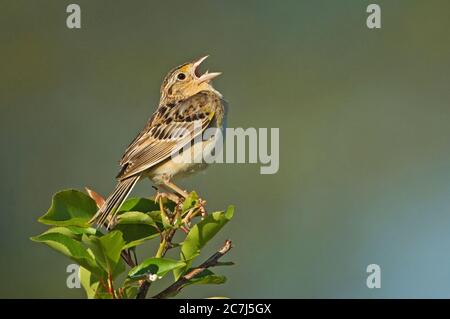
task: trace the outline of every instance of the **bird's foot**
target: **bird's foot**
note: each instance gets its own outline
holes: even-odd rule
[[[154,198],[155,203],[156,202],[158,202],[161,200],[167,199],[179,205],[181,198],[172,193],[160,192],[158,189],[157,192]]]
[[[207,211],[205,207],[207,203],[206,200],[204,200],[201,198],[198,199],[198,203],[197,205],[200,212],[200,214],[202,218],[206,217],[208,215]]]
[[[186,190],[183,190],[172,182],[170,181],[170,177],[166,175],[163,175],[162,177],[163,185],[168,188],[170,188],[170,189],[184,198],[187,198],[189,194],[188,193]]]
[[[189,230],[190,230],[191,222],[193,218],[200,215],[203,219],[206,215],[207,217],[207,212],[204,206],[206,205],[206,201],[199,198],[197,201],[196,205],[190,208],[185,215],[182,221],[183,227],[186,228],[182,231]]]

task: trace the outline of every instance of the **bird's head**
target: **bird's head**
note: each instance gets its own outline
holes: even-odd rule
[[[209,56],[205,56],[192,62],[186,63],[170,71],[166,77],[165,77],[161,87],[161,102],[174,101],[181,100],[190,97],[201,91],[213,91],[219,94],[212,86],[210,81],[221,74],[220,72],[209,73],[207,70],[204,74],[200,74],[199,69],[200,64]]]

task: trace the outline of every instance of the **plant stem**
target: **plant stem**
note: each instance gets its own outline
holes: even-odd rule
[[[163,238],[163,239],[160,244],[156,254],[155,256],[156,258],[160,258],[163,257],[165,248],[167,243],[167,241],[164,235]]]
[[[109,273],[108,276],[108,290],[111,295],[112,299],[116,299],[116,298],[113,285],[113,279],[111,273]]]

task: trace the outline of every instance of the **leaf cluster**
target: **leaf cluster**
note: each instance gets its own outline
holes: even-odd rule
[[[200,219],[201,207],[198,195],[194,191],[180,204],[175,203],[166,198],[155,200],[148,198],[129,198],[119,209],[116,226],[110,231],[94,228],[88,222],[98,209],[96,202],[88,195],[77,190],[62,190],[54,195],[50,209],[37,221],[51,227],[43,233],[30,239],[36,242],[42,243],[62,254],[80,266],[79,278],[88,298],[136,298],[141,285],[160,279],[169,273],[173,273],[173,280],[177,281],[189,271],[202,249],[222,228],[233,216],[233,207],[231,206],[224,212],[214,212]],[[206,269],[185,284],[185,286],[197,284],[221,284],[226,281],[226,277],[213,273],[210,269]],[[159,241],[157,251],[139,262],[135,248],[151,240]],[[187,234],[181,243],[172,243],[175,232],[182,230]],[[179,258],[173,259],[164,257],[169,249],[179,249]],[[195,219],[196,223],[187,227]],[[231,263],[220,263],[226,265]]]

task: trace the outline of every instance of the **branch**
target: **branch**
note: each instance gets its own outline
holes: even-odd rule
[[[206,269],[218,265],[220,258],[227,253],[232,247],[232,243],[230,240],[226,240],[224,246],[218,251],[210,257],[203,263],[199,266],[193,269],[187,274],[180,278],[174,283],[170,286],[161,292],[151,298],[159,299],[166,298],[180,291],[186,283],[188,283],[192,278],[201,273]]]
[[[128,250],[124,250],[121,252],[121,256],[122,258],[129,267],[132,268],[136,266],[136,264],[131,257],[130,250],[129,248]]]
[[[149,288],[151,284],[152,283],[147,280],[142,280],[140,283],[140,284],[137,296],[136,295],[136,299],[145,299],[148,292]]]

